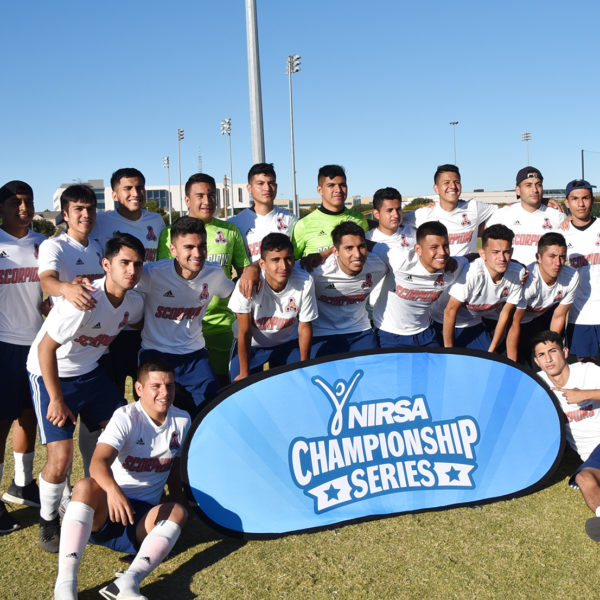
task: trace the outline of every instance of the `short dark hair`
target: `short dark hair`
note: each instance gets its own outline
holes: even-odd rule
[[[182,235],[193,234],[204,235],[206,238],[206,229],[203,221],[194,217],[182,216],[173,222],[171,229],[171,241]]]
[[[421,242],[426,236],[431,235],[439,236],[448,238],[448,231],[445,225],[438,221],[428,221],[419,226],[416,233],[416,239],[417,243],[421,243]]]
[[[210,185],[216,191],[216,184],[215,179],[211,176],[207,174],[203,173],[197,173],[191,176],[190,176],[185,185],[185,196],[188,198],[191,187],[194,183],[206,183]]]
[[[555,342],[562,350],[564,347],[564,345],[562,336],[556,332],[548,330],[542,331],[535,334],[531,341],[531,347],[532,353],[535,353],[535,348],[538,344],[543,343],[550,343]]]
[[[117,170],[112,174],[111,179],[111,187],[113,191],[117,188],[122,178],[131,178],[136,177],[141,179],[143,185],[145,185],[145,177],[139,170],[135,168],[130,167],[128,168],[121,168]]]
[[[18,195],[27,195],[33,197],[33,191],[30,185],[22,181],[18,180],[13,180],[4,184],[0,189],[0,204],[4,204],[5,201]]]
[[[438,166],[434,174],[434,183],[437,184],[438,179],[441,174],[445,172],[452,172],[457,174],[460,179],[460,174],[459,170],[457,166],[452,164],[444,164]]]
[[[69,204],[75,202],[81,202],[97,206],[97,199],[95,194],[91,187],[83,184],[75,184],[67,187],[60,196],[61,210],[67,212]]]
[[[557,232],[548,232],[539,239],[537,251],[540,255],[544,253],[546,249],[550,246],[556,245],[566,249],[567,245],[566,241],[563,235]]]
[[[342,177],[346,180],[346,174],[343,166],[331,164],[333,165],[325,165],[320,168],[318,174],[318,184],[320,185],[323,179],[332,179],[336,177]]]
[[[351,235],[358,236],[365,240],[365,234],[364,229],[354,222],[352,221],[347,221],[340,223],[332,230],[331,235],[332,240],[335,247],[339,248],[343,236],[347,235]]]
[[[265,259],[267,252],[274,251],[289,250],[293,253],[293,246],[289,237],[281,233],[276,232],[270,233],[264,237],[261,243],[261,258]]]
[[[389,187],[379,189],[374,193],[372,202],[374,210],[380,210],[384,200],[389,199],[397,200],[402,201],[402,197],[400,193],[396,188]]]
[[[174,373],[174,369],[170,362],[159,356],[151,357],[143,361],[140,365],[137,372],[137,381],[142,383],[147,379],[150,372],[157,372]]]
[[[490,239],[509,241],[512,244],[514,237],[514,232],[506,226],[501,224],[494,224],[484,230],[482,234],[482,248],[484,248],[487,244]]]
[[[118,231],[106,242],[104,256],[109,261],[118,254],[122,247],[126,247],[132,249],[138,253],[142,261],[145,259],[145,250],[141,241],[131,234]]]
[[[276,175],[273,163],[257,163],[252,166],[248,172],[248,183],[251,183],[253,177],[260,174],[272,176],[276,180]]]

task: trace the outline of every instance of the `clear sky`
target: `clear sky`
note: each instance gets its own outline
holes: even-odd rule
[[[600,14],[598,0],[545,1],[505,0],[494,2],[475,0],[404,2],[396,0],[257,0],[266,157],[278,169],[279,197],[291,197],[288,85],[285,67],[288,54],[301,54],[301,71],[293,76],[297,185],[299,197],[316,197],[316,173],[321,164],[338,163],[347,169],[350,195],[370,196],[378,187],[395,186],[405,195],[431,194],[432,175],[438,163],[453,162],[452,121],[456,121],[457,158],[465,192],[478,188],[497,190],[513,188],[516,171],[526,164],[526,144],[520,140],[523,131],[531,132],[530,163],[542,170],[547,188],[560,187],[581,174],[580,151],[585,148],[586,179],[600,185],[599,95],[597,30]],[[22,179],[34,186],[37,210],[50,208],[52,194],[61,182],[103,178],[107,184],[114,169],[133,165],[144,171],[149,185],[164,185],[168,181],[161,157],[170,155],[172,184],[177,181],[177,128],[183,128],[182,179],[197,171],[199,151],[204,171],[221,181],[229,169],[227,139],[220,135],[220,120],[231,116],[234,181],[243,181],[251,163],[245,11],[245,0],[104,0],[100,2],[25,0],[1,5],[3,76],[1,180]]]

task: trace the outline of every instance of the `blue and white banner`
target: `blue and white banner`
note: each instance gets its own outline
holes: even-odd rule
[[[481,353],[443,350],[418,352],[384,351],[357,354],[324,361],[314,361],[295,369],[273,370],[232,387],[197,418],[184,448],[187,493],[199,512],[216,527],[245,537],[263,537],[310,530],[367,518],[502,499],[529,492],[552,474],[564,448],[564,427],[560,410],[548,389],[516,365]]]

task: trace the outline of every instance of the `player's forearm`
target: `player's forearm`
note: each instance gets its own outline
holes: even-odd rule
[[[238,332],[238,355],[240,372],[239,374],[240,378],[248,377],[250,370],[250,356],[251,338],[250,331],[245,331],[243,332]]]
[[[452,348],[454,345],[454,332],[455,328],[456,320],[457,309],[451,306],[449,307],[447,306],[444,312],[443,327],[443,335],[444,347],[448,348]]]
[[[565,308],[561,308],[565,305],[559,305],[554,311],[550,326],[550,330],[560,334],[562,334],[565,328],[566,323],[566,319],[569,309],[571,305],[569,305]]]
[[[520,334],[520,323],[515,318],[508,332],[506,341],[507,357],[512,360],[516,362],[518,358],[518,345]]]
[[[59,281],[58,274],[54,271],[45,271],[39,275],[39,277],[41,286],[44,293],[50,296],[64,296],[65,285],[71,285],[66,282]]]
[[[309,322],[299,322],[298,327],[298,339],[300,354],[300,360],[303,361],[310,359],[310,351],[312,340],[312,324]]]
[[[43,382],[51,402],[64,402],[58,371],[58,367],[55,350],[49,344],[45,343],[46,337],[40,343],[38,347],[38,356]]]
[[[111,465],[114,459],[110,460],[104,457],[98,457],[95,451],[90,466],[90,475],[107,494],[111,492],[113,493],[122,492],[115,480],[111,469]]]
[[[506,330],[510,318],[515,307],[514,305],[506,304],[500,314],[488,352],[492,353],[496,352]]]

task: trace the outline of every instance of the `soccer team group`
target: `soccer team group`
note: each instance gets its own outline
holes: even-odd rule
[[[585,179],[568,182],[564,203],[571,216],[543,202],[543,177],[539,170],[528,165],[516,175],[517,203],[501,208],[461,198],[461,175],[455,165],[440,165],[434,175],[434,190],[440,199],[403,217],[400,192],[388,186],[373,195],[373,228],[363,214],[346,209],[347,185],[344,169],[336,165],[322,166],[317,177],[321,206],[300,220],[274,205],[277,189],[274,167],[263,162],[250,168],[247,185],[254,204],[228,220],[216,219],[216,180],[201,172],[190,177],[184,189],[188,213],[166,228],[161,215],[145,211],[145,179],[137,168],[118,169],[110,179],[116,210],[96,214],[96,196],[84,185],[69,186],[61,196],[61,208],[67,231],[49,239],[32,231],[33,191],[27,183],[13,180],[0,188],[0,356],[8,385],[0,416],[1,479],[6,438],[13,426],[14,479],[2,497],[6,502],[40,507],[39,543],[44,550],[58,553],[58,574],[54,588],[55,600],[77,599],[77,572],[87,541],[135,555],[129,569],[99,592],[106,599],[143,599],[138,585],[172,549],[187,518],[177,462],[190,421],[223,385],[270,367],[356,350],[442,346],[470,348],[503,355],[539,372],[554,390],[567,419],[568,440],[584,461],[573,479],[595,516],[585,524],[589,536],[600,541],[600,368],[595,363],[600,343],[600,221],[592,216],[593,188]],[[86,476],[72,488],[73,434],[79,416],[79,445]],[[47,449],[47,460],[35,483],[33,467],[36,430]],[[20,525],[0,501],[0,535],[16,530]],[[131,375],[138,402],[124,404],[125,379]],[[168,502],[162,502],[164,485],[169,484]]]

